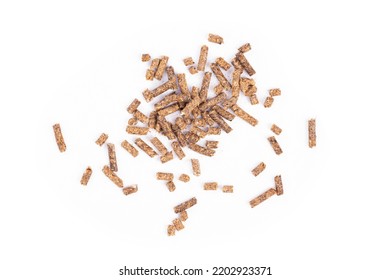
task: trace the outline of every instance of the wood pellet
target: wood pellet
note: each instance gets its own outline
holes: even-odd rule
[[[204,186],[204,190],[217,190],[218,184],[217,182],[207,182],[209,183],[205,183]]]
[[[171,143],[172,148],[175,153],[180,160],[184,158],[185,157],[185,153],[184,152],[180,146],[180,144],[176,141]]]
[[[151,58],[152,57],[148,54],[142,54],[141,59],[142,62],[146,62],[150,60]]]
[[[171,160],[173,160],[173,152],[171,151],[169,152],[168,152],[160,157],[160,159],[161,163],[165,163]]]
[[[136,184],[132,185],[131,185],[123,188],[122,190],[123,194],[127,196],[128,195],[135,193],[138,191],[138,185]]]
[[[168,187],[169,192],[171,192],[175,191],[176,187],[174,183],[172,182],[174,181],[169,181],[166,183],[167,189]]]
[[[148,134],[149,130],[149,128],[147,127],[141,127],[128,125],[126,129],[126,132],[130,134],[139,135],[144,135]]]
[[[233,185],[225,185],[222,187],[222,191],[225,193],[233,193]]]
[[[157,180],[161,180],[172,181],[174,177],[173,173],[161,172],[157,172],[156,174],[156,178]]]
[[[165,56],[162,56],[161,58],[158,66],[155,73],[155,77],[157,80],[161,80],[164,72],[166,68],[169,57]]]
[[[309,143],[309,147],[312,148],[316,146],[316,120],[314,119],[310,119],[308,122],[308,127]]]
[[[127,140],[123,140],[125,141],[122,141],[121,146],[127,151],[134,157],[137,157],[139,152],[138,151],[135,147],[130,144]]]
[[[231,107],[235,114],[242,119],[250,124],[250,125],[255,126],[259,123],[258,122],[254,117],[250,115],[242,109],[236,104],[235,104]]]
[[[136,109],[137,111],[137,109],[139,106],[141,102],[136,98],[130,103],[130,104],[127,109],[127,111],[131,114],[133,114]]]
[[[66,146],[61,130],[60,124],[54,124],[53,127],[55,137],[57,145],[61,153],[66,151]]]
[[[180,212],[179,215],[179,219],[182,221],[186,221],[188,219],[188,215],[187,211],[183,210],[185,211]]]
[[[267,190],[267,191],[251,200],[250,203],[250,205],[252,208],[258,205],[266,200],[272,196],[276,194],[276,193],[275,189],[271,188]]]
[[[198,159],[191,159],[192,168],[193,172],[193,175],[198,176],[202,175],[201,174],[200,164]]]
[[[271,127],[271,131],[273,131],[276,135],[280,135],[282,131],[282,129],[275,124],[274,123]]]
[[[273,89],[269,89],[269,95],[273,97],[274,96],[280,96],[281,94],[281,90],[279,88],[275,88]]]
[[[216,64],[220,67],[226,71],[230,69],[231,65],[227,62],[222,57],[218,57],[216,60]]]
[[[174,207],[174,211],[175,213],[179,213],[184,211],[190,208],[196,204],[197,204],[197,199],[194,197]]]
[[[92,174],[92,170],[91,167],[88,166],[82,176],[80,183],[85,186],[87,185]]]
[[[150,140],[150,141],[158,151],[162,155],[166,155],[164,154],[168,153],[168,151],[164,144],[156,137],[155,137]]]
[[[176,230],[179,231],[183,229],[184,229],[184,225],[180,219],[178,218],[173,220],[173,224]]]
[[[252,173],[254,176],[258,176],[261,172],[263,172],[266,167],[265,163],[264,162],[260,162],[252,171]]]
[[[283,185],[281,177],[281,175],[278,175],[274,177],[274,178],[276,193],[278,196],[283,194]]]
[[[189,143],[188,146],[190,149],[200,154],[211,157],[215,154],[215,150],[210,149],[206,147],[203,147],[197,144],[193,143]]]
[[[194,63],[193,59],[191,58],[193,57],[187,57],[183,59],[184,65],[186,66],[193,65]]]
[[[251,50],[251,46],[250,43],[247,43],[238,48],[238,50],[242,53],[244,53]]]
[[[103,132],[95,142],[97,145],[101,146],[107,141],[108,137],[108,135],[104,133]]]
[[[205,146],[210,149],[217,149],[218,147],[218,145],[219,141],[217,141],[207,140]]]
[[[147,68],[146,74],[145,77],[146,75],[146,80],[153,80],[155,75],[155,72],[160,62],[160,59],[156,58],[154,60],[153,58],[150,66],[148,70]]]
[[[272,106],[274,99],[272,96],[268,96],[268,98],[267,96],[264,102],[264,107],[266,108],[270,108]]]
[[[167,230],[168,237],[169,236],[174,236],[176,231],[176,229],[174,225],[168,225]]]
[[[221,36],[214,34],[209,34],[208,37],[208,41],[214,43],[219,44],[223,44],[224,42],[223,38]]]
[[[135,144],[142,150],[150,157],[153,157],[157,155],[157,153],[147,144],[140,138],[138,138],[135,140]]]
[[[185,182],[185,183],[190,181],[190,176],[186,174],[182,174],[179,176],[179,180],[183,182]]]
[[[113,171],[117,172],[118,170],[118,168],[116,156],[115,145],[111,143],[107,143],[108,152],[109,160],[110,169]]]
[[[236,56],[238,60],[244,69],[248,74],[250,76],[254,75],[256,73],[252,66],[251,65],[248,61],[243,53],[240,52],[236,54]]]
[[[200,71],[204,71],[205,69],[206,64],[207,60],[208,52],[208,47],[205,45],[204,45],[201,47],[200,54],[198,62],[197,70]]]
[[[283,152],[279,144],[274,136],[272,136],[267,138],[273,149],[277,155],[279,155]]]
[[[123,188],[123,183],[122,179],[117,176],[114,171],[112,171],[108,165],[105,165],[102,170],[105,175],[116,185],[119,187]]]

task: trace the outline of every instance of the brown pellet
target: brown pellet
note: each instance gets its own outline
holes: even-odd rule
[[[139,135],[145,135],[149,132],[149,128],[148,127],[144,127],[132,126],[128,125],[126,129],[126,132],[130,134]]]
[[[193,123],[193,126],[203,127],[206,126],[206,120],[202,118],[196,118],[198,119],[194,119],[192,125]]]
[[[142,93],[147,103],[148,102],[149,102],[154,98],[169,90],[170,89],[175,89],[176,81],[172,79],[173,80],[168,80],[168,81],[164,83],[152,90],[147,89],[142,92],[144,93]]]
[[[171,151],[169,152],[168,152],[160,157],[160,161],[163,163],[165,163],[171,160],[173,160],[173,152]]]
[[[209,135],[220,135],[221,133],[221,128],[219,127],[209,127],[207,132],[208,132]]]
[[[128,120],[128,125],[136,125],[138,121],[137,118],[133,117]]]
[[[214,150],[200,146],[200,145],[193,143],[189,143],[188,146],[190,149],[200,154],[204,155],[209,156],[209,157],[214,156],[215,152],[215,150]]]
[[[209,112],[202,112],[201,114],[203,119],[204,119],[209,126],[215,125],[214,124],[215,122],[214,121],[210,116],[208,113]]]
[[[234,57],[231,62],[231,63],[235,69],[235,70],[239,70],[243,71],[243,67],[240,62],[237,58],[238,57]]]
[[[252,208],[258,205],[270,197],[276,194],[276,193],[275,189],[271,188],[262,194],[256,197],[250,201],[250,205]]]
[[[113,171],[117,172],[118,170],[117,162],[116,157],[115,145],[111,143],[107,143],[108,152],[109,160],[110,169]]]
[[[205,146],[210,149],[214,149],[218,148],[219,141],[217,141],[207,140]]]
[[[255,105],[259,104],[259,101],[256,94],[254,94],[250,96],[250,101],[251,105]]]
[[[176,229],[174,225],[168,225],[167,230],[168,237],[169,236],[174,236],[176,231]]]
[[[252,173],[254,176],[258,176],[261,172],[263,172],[266,167],[265,163],[263,162],[259,163],[252,171]]]
[[[142,62],[146,62],[150,60],[151,58],[152,57],[148,54],[142,54],[141,58]]]
[[[175,185],[172,181],[168,181],[166,184],[167,187],[170,192],[172,192],[176,189]]]
[[[164,72],[166,68],[169,57],[167,56],[162,56],[160,60],[159,64],[155,73],[155,77],[157,80],[161,80]]]
[[[235,104],[231,107],[235,114],[242,119],[250,124],[250,125],[255,126],[259,123],[258,122],[254,117],[250,115],[242,109],[236,104]]]
[[[201,174],[200,164],[198,159],[191,159],[192,168],[193,172],[193,175],[198,176],[202,175]]]
[[[240,88],[240,77],[242,73],[242,69],[236,69],[233,71],[232,78],[232,97],[237,97],[238,99]]]
[[[232,121],[235,117],[235,115],[229,112],[218,105],[217,105],[213,107],[213,111],[214,110],[222,117],[227,120]]]
[[[283,194],[283,185],[281,177],[281,175],[278,175],[274,177],[275,186],[276,190],[276,193],[278,196]]]
[[[217,186],[218,186],[217,182],[207,182],[209,183],[205,183],[204,186],[204,190],[217,190]]]
[[[155,137],[150,140],[150,141],[160,153],[162,155],[166,155],[164,154],[168,153],[168,151],[164,144],[156,137]]]
[[[102,170],[105,175],[116,185],[121,188],[123,187],[123,183],[122,179],[117,176],[114,171],[111,170],[109,166],[105,165]]]
[[[175,135],[172,129],[172,127],[171,123],[167,121],[164,117],[160,116],[158,118],[158,124],[160,125],[164,135],[170,140],[171,140],[175,139]]]
[[[55,137],[57,145],[61,153],[66,151],[66,144],[65,144],[63,136],[61,130],[60,124],[54,124],[53,127]]]
[[[147,144],[140,138],[138,138],[135,140],[135,144],[142,150],[150,157],[153,157],[157,155],[157,153]]]
[[[152,111],[149,115],[148,120],[148,127],[151,128],[156,129],[157,119],[157,113],[156,111]]]
[[[208,41],[213,43],[220,44],[224,43],[224,41],[222,37],[218,35],[214,34],[209,34],[208,37]]]
[[[205,69],[206,64],[207,60],[208,52],[208,47],[205,45],[204,44],[201,48],[197,68],[198,71],[204,71]]]
[[[281,94],[281,90],[278,88],[273,88],[275,89],[270,89],[269,91],[269,95],[272,96],[280,96]]]
[[[177,218],[178,219],[174,219],[173,222],[173,224],[176,230],[179,231],[185,228],[184,227],[184,226],[181,220]]]
[[[192,132],[189,132],[185,134],[186,139],[188,143],[196,143],[201,139],[200,136],[199,136],[196,134]]]
[[[175,120],[175,124],[182,130],[184,130],[187,126],[187,125],[183,119],[182,117],[177,117]]]
[[[190,73],[190,74],[194,75],[194,74],[198,73],[198,71],[196,67],[194,66],[190,66],[188,69]]]
[[[180,92],[189,99],[191,95],[189,90],[188,87],[185,75],[184,73],[179,73],[181,74],[177,74],[177,76]]]
[[[218,95],[222,93],[223,93],[224,89],[224,87],[219,83],[218,85],[213,88],[215,89],[213,89],[216,94]]]
[[[199,93],[199,97],[201,101],[202,102],[203,102],[207,99],[208,91],[211,79],[212,73],[210,72],[205,72],[203,78],[201,88]]]
[[[226,193],[233,193],[233,186],[231,185],[224,185],[222,189],[223,192]]]
[[[283,152],[278,143],[275,137],[273,136],[269,137],[268,136],[268,140],[276,154],[279,155]]]
[[[185,182],[189,182],[190,180],[190,176],[186,174],[181,174],[179,178],[179,180]]]
[[[194,197],[174,207],[174,211],[175,213],[179,213],[184,211],[188,209],[196,204],[197,204],[197,199]]]
[[[146,73],[145,77],[146,75],[146,80],[153,80],[155,73],[156,70],[160,62],[160,59],[156,58],[154,59],[152,59],[151,64],[149,68],[150,69],[147,69]]]
[[[182,221],[186,221],[188,218],[188,214],[185,210],[179,213],[179,219]]]
[[[177,140],[181,147],[185,147],[187,144],[187,140],[185,136],[182,132],[177,125],[172,125],[172,128]]]
[[[167,74],[168,78],[168,80],[172,82],[172,88],[173,90],[177,90],[178,86],[177,85],[177,81],[174,69],[172,66],[168,66],[166,69]]]
[[[180,145],[176,140],[174,143],[173,141],[171,145],[175,153],[178,157],[180,160],[184,158],[185,156],[185,154],[180,146]]]
[[[227,133],[229,133],[233,130],[232,129],[220,116],[215,110],[213,110],[209,112],[210,117],[219,125],[219,127]]]
[[[90,178],[92,174],[92,170],[91,167],[88,166],[82,176],[80,183],[85,186],[87,185]]]
[[[104,133],[103,132],[95,142],[97,145],[101,146],[105,143],[108,138],[108,135]]]
[[[240,52],[236,54],[236,56],[240,63],[248,74],[250,76],[254,75],[256,73],[252,66],[251,65],[248,61],[243,53]]]
[[[123,142],[122,140],[121,146],[127,151],[134,157],[136,157],[138,154],[138,150],[133,146],[126,140],[124,140]]]
[[[271,127],[271,131],[273,131],[276,135],[280,135],[282,131],[282,129],[275,124],[274,123]]]
[[[225,101],[227,97],[225,93],[222,93],[212,98],[206,100],[206,101],[199,105],[199,109],[202,111],[205,111],[219,103]]]
[[[244,53],[251,50],[251,46],[250,43],[247,43],[243,45],[239,48],[237,49],[242,53]]]
[[[267,97],[266,98],[266,99],[264,103],[264,107],[267,108],[271,107],[273,103],[274,99],[273,97],[269,96]]]
[[[181,111],[182,115],[189,116],[192,111],[199,105],[201,101],[199,97],[197,97],[188,102],[187,104],[183,110]]]
[[[222,86],[227,90],[231,90],[231,85],[220,69],[217,64],[213,63],[212,62],[210,66],[212,71]]]
[[[203,138],[207,136],[207,132],[203,130],[198,127],[194,126],[192,126],[190,132],[191,132],[195,134],[201,138]]]
[[[145,124],[146,125],[148,125],[149,120],[147,116],[137,109],[133,112],[133,116],[139,121]]]
[[[244,77],[240,77],[239,85],[241,90],[245,95],[249,96],[248,91],[251,87],[255,86],[255,81],[252,79]],[[255,93],[255,90],[254,92],[251,93]]]
[[[223,108],[226,109],[230,108],[237,103],[238,97],[239,96],[235,97],[232,96],[232,97],[226,100],[222,103]]]
[[[176,92],[173,92],[167,95],[162,99],[158,102],[154,104],[155,111],[156,110],[160,110],[169,105],[172,103],[178,102],[179,101],[183,101],[185,100],[182,95],[177,94]]]
[[[195,64],[194,63],[193,59],[191,58],[193,57],[187,57],[183,59],[183,61],[186,67],[187,66]]]
[[[173,103],[175,104],[172,104],[162,109],[157,112],[159,116],[163,116],[164,117],[173,113],[179,111],[179,107],[178,103]]]
[[[226,71],[229,69],[230,69],[231,65],[227,62],[222,57],[218,57],[216,60],[216,64],[220,67]]]
[[[124,187],[122,190],[124,194],[125,196],[126,194],[126,196],[137,192],[138,190],[138,185],[136,184],[132,185],[131,185],[127,187]]]
[[[157,172],[156,175],[157,180],[161,180],[172,181],[174,177],[173,173],[161,172]]]
[[[316,146],[316,121],[315,119],[311,119],[308,121],[308,125],[309,143],[309,147],[312,148]]]

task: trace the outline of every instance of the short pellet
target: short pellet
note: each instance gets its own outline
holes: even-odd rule
[[[221,133],[221,128],[219,127],[209,127],[207,133],[210,135],[220,135]]]
[[[209,34],[208,37],[208,41],[214,43],[219,44],[223,44],[224,42],[223,38],[221,36],[214,34]]]
[[[279,88],[275,88],[273,89],[269,89],[269,95],[272,96],[280,96],[281,94],[281,90]]]
[[[164,72],[166,68],[169,57],[165,56],[162,56],[160,60],[159,64],[155,73],[155,77],[157,80],[161,80]]]
[[[226,71],[229,69],[230,69],[231,65],[227,62],[222,57],[218,57],[216,60],[216,64],[220,67]]]
[[[252,208],[258,205],[270,197],[276,194],[276,193],[275,189],[271,188],[262,194],[256,197],[250,201],[250,205]]]
[[[194,66],[190,66],[188,69],[190,73],[190,74],[194,75],[194,74],[198,73],[198,71],[196,67]]]
[[[169,152],[168,152],[160,157],[160,161],[163,163],[165,163],[171,160],[173,160],[173,152],[171,151]]]
[[[147,144],[140,138],[138,138],[135,140],[135,144],[142,150],[150,157],[153,157],[157,155],[157,153]]]
[[[254,176],[258,176],[261,172],[263,172],[266,167],[266,164],[263,162],[259,163],[252,171],[252,173]]]
[[[149,54],[142,54],[141,59],[142,62],[146,62],[150,60],[151,58]]]
[[[171,143],[172,148],[180,160],[184,158],[185,156],[185,154],[180,146],[180,144],[176,141]]]
[[[145,135],[149,132],[149,128],[148,127],[144,127],[132,126],[128,125],[126,129],[126,132],[130,134],[139,135]]]
[[[172,181],[174,177],[173,173],[161,172],[157,172],[156,175],[157,180],[161,180]]]
[[[190,176],[186,174],[181,174],[179,178],[179,180],[185,182],[189,182],[190,180]]]
[[[194,197],[174,207],[174,211],[175,213],[179,213],[184,211],[188,209],[196,204],[197,204],[197,199]]]
[[[172,181],[168,181],[166,184],[167,187],[170,192],[176,191],[175,190],[176,188],[174,183]]]
[[[237,49],[242,53],[244,53],[251,50],[251,46],[250,43],[247,43],[243,45],[239,48]]]
[[[251,65],[248,61],[243,53],[240,52],[236,54],[236,56],[240,63],[248,74],[250,76],[254,75],[256,73],[252,66]]]
[[[275,186],[276,190],[276,193],[278,196],[283,194],[283,185],[281,177],[281,175],[278,175],[274,177]]]
[[[274,99],[273,97],[269,96],[267,97],[266,98],[264,103],[264,107],[266,108],[270,108],[272,106]]]
[[[105,175],[116,185],[121,188],[123,187],[123,183],[122,179],[117,176],[114,171],[111,170],[109,166],[105,165],[102,170]]]
[[[279,145],[279,144],[274,136],[270,136],[272,137],[268,137],[268,140],[276,154],[279,155],[283,153],[283,152],[280,146]]]
[[[137,109],[139,106],[141,102],[136,98],[135,98],[128,107],[127,110],[130,114],[133,114],[136,109],[137,111]]]
[[[116,156],[115,145],[111,143],[107,143],[108,152],[110,168],[113,171],[117,172],[118,170],[118,168]]]
[[[145,77],[146,75],[146,80],[153,80],[155,73],[156,70],[160,62],[160,59],[156,58],[154,59],[152,59],[151,64],[149,68],[150,69],[147,69],[146,73]]]
[[[224,185],[222,189],[223,192],[226,193],[233,193],[233,186],[231,185]]]
[[[204,183],[204,190],[217,190],[218,184],[217,182],[207,182],[209,183]]]
[[[126,194],[126,196],[137,192],[138,190],[138,185],[136,184],[132,185],[131,185],[127,187],[124,187],[122,190],[124,194],[125,196]]]
[[[63,136],[61,130],[60,124],[54,124],[53,127],[54,132],[57,145],[61,153],[66,151],[66,144],[65,144]]]
[[[126,140],[124,140],[123,142],[122,140],[121,146],[127,151],[134,157],[136,157],[138,154],[138,150],[133,146]]]
[[[274,123],[271,127],[271,131],[273,131],[276,135],[280,135],[282,131],[282,129],[275,124]]]
[[[90,178],[92,174],[92,170],[91,167],[88,166],[82,176],[80,183],[85,186],[87,185]]]
[[[198,176],[202,175],[201,174],[200,164],[198,159],[191,159],[192,168],[193,172],[193,175]]]
[[[309,147],[312,148],[316,146],[316,120],[314,119],[310,119],[308,122],[308,127],[309,143]]]
[[[103,132],[95,142],[97,145],[101,146],[107,141],[108,137],[108,135],[104,133]]]
[[[187,66],[195,64],[194,63],[193,59],[191,58],[193,57],[187,57],[183,59],[183,61],[186,67]]]
[[[185,228],[184,227],[184,226],[181,220],[177,218],[178,219],[174,219],[173,221],[173,225],[174,225],[176,230],[179,231]]]
[[[176,229],[174,225],[168,225],[167,230],[168,237],[169,236],[174,236],[176,231]]]
[[[207,140],[205,146],[210,149],[214,149],[218,148],[219,141],[217,141]]]
[[[185,210],[179,213],[179,219],[182,221],[186,221],[188,218],[188,214]]]

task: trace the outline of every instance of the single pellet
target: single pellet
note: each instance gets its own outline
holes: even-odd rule
[[[208,37],[208,41],[213,43],[220,44],[224,43],[224,41],[222,37],[218,35],[214,34],[209,34]]]
[[[203,130],[198,127],[194,126],[192,126],[190,132],[191,132],[195,134],[201,138],[203,138],[207,136],[207,132]]]
[[[109,166],[105,165],[102,170],[105,175],[116,185],[121,188],[123,187],[123,183],[122,179],[117,176],[114,171],[111,170]]]
[[[153,157],[157,155],[157,153],[147,144],[140,138],[138,138],[135,140],[135,144],[142,150],[150,157]]]
[[[187,66],[195,64],[194,63],[193,59],[191,58],[193,57],[187,57],[183,59],[183,61],[186,67]]]
[[[222,189],[223,192],[226,193],[233,193],[233,186],[231,185],[224,185]]]
[[[160,125],[164,135],[170,140],[171,140],[175,139],[175,135],[172,129],[172,126],[170,122],[166,121],[167,120],[163,117],[159,116],[158,119],[158,124]]]
[[[206,120],[202,118],[196,118],[198,119],[194,119],[192,124],[194,125],[192,126],[202,127],[206,126]]]
[[[256,197],[250,201],[250,205],[252,208],[258,205],[270,197],[276,194],[276,193],[275,189],[271,188],[262,194]]]
[[[184,211],[188,209],[196,204],[197,204],[197,199],[194,197],[174,207],[174,211],[175,213],[179,213]]]
[[[216,60],[216,64],[220,67],[226,71],[229,69],[230,69],[231,65],[227,62],[222,57],[218,57]]]
[[[65,144],[63,136],[61,130],[60,124],[54,124],[53,127],[55,137],[57,145],[61,153],[66,151],[66,144]]]
[[[204,111],[205,112],[201,112],[201,114],[202,118],[206,121],[207,125],[211,126],[214,125],[215,122],[214,121],[210,116],[208,112]]]
[[[263,172],[266,167],[266,164],[263,162],[259,163],[252,171],[252,173],[254,176],[258,176],[261,172]]]
[[[273,103],[274,99],[273,97],[269,96],[267,97],[266,98],[266,99],[264,103],[264,107],[267,108],[271,107]]]
[[[232,129],[220,116],[215,110],[213,110],[209,112],[210,117],[219,125],[219,127],[227,133],[229,133],[233,130]]]
[[[146,125],[148,125],[149,120],[147,116],[137,109],[133,112],[133,116],[139,121],[145,124]]]
[[[155,137],[150,140],[150,141],[160,153],[162,155],[166,155],[164,154],[168,153],[168,151],[164,144],[156,137]]]
[[[217,182],[207,182],[209,183],[205,183],[204,186],[204,190],[217,190],[217,186],[218,186]]]
[[[242,69],[236,69],[233,71],[232,78],[232,97],[237,97],[238,99],[240,88],[240,77],[242,73]]]
[[[209,135],[220,135],[221,133],[221,128],[219,127],[209,127],[207,132],[208,132]]]
[[[163,116],[164,117],[173,113],[179,111],[179,107],[178,103],[173,103],[175,104],[172,104],[162,109],[157,112],[159,116]]]
[[[190,98],[190,94],[191,95],[189,90],[188,87],[185,75],[184,73],[179,73],[181,74],[177,74],[178,84],[179,84],[179,88],[182,94],[188,98]]]
[[[250,50],[251,50],[251,46],[250,43],[247,43],[243,45],[239,48],[238,47],[239,52],[244,53]]]
[[[172,181],[168,181],[166,184],[167,187],[170,192],[172,192],[176,189],[175,185]]]
[[[183,133],[176,124],[171,126],[177,140],[181,147],[185,147],[187,144],[187,140],[184,134]]]
[[[235,104],[231,107],[235,114],[242,119],[250,124],[250,125],[255,126],[259,123],[258,122],[254,117],[250,115],[242,109],[236,104]]]
[[[171,151],[169,152],[168,152],[160,157],[160,161],[163,163],[165,163],[173,159],[173,152]]]
[[[232,97],[226,100],[222,103],[223,108],[226,109],[230,108],[237,103],[238,97],[238,96],[236,97],[232,96]]]
[[[203,45],[201,48],[197,68],[198,71],[203,71],[205,70],[206,62],[207,62],[208,48],[206,45]]]
[[[185,157],[185,153],[184,152],[180,146],[180,145],[177,141],[173,141],[171,145],[173,150],[180,160],[184,158]]]
[[[205,146],[210,149],[214,149],[218,148],[219,141],[217,141],[207,140]]]
[[[213,111],[214,110],[222,117],[227,120],[232,121],[235,117],[235,115],[229,112],[218,105],[217,105],[213,107]]]
[[[157,172],[156,175],[157,180],[161,180],[172,181],[174,177],[173,173],[161,172]]]
[[[194,66],[190,66],[188,69],[188,71],[191,72],[189,73],[193,75],[197,73],[198,73],[198,71],[196,67]]]
[[[178,86],[177,85],[177,81],[174,69],[172,66],[168,66],[166,69],[167,74],[168,78],[168,80],[172,82],[172,88],[173,90],[177,90]]]
[[[179,219],[182,221],[186,221],[188,218],[188,213],[185,211],[183,211],[179,213]]]
[[[315,119],[311,119],[308,121],[308,125],[309,141],[309,147],[312,148],[316,146],[316,121]]]
[[[189,116],[192,111],[199,105],[201,101],[199,97],[197,97],[188,102],[187,104],[183,110],[181,112],[182,115]]]
[[[168,225],[167,230],[168,237],[169,236],[174,236],[176,231],[176,229],[174,225]]]
[[[95,142],[97,145],[101,146],[105,143],[108,138],[108,135],[104,133],[103,132]]]
[[[181,174],[179,178],[179,180],[185,182],[189,182],[190,180],[190,176],[186,174]]]
[[[192,132],[189,132],[185,134],[186,139],[188,143],[196,143],[201,139],[200,136],[199,136],[196,134]]]
[[[169,57],[167,56],[162,56],[160,60],[160,62],[155,73],[155,77],[157,80],[161,80],[164,72],[166,68]]]
[[[198,159],[191,159],[192,168],[193,172],[193,175],[198,176],[202,175],[201,174],[200,164]]]
[[[158,58],[154,58],[156,59],[152,59],[151,64],[149,68],[150,69],[147,69],[146,73],[145,77],[146,75],[146,80],[153,80],[155,73],[156,70],[160,62],[160,59]]]
[[[108,152],[109,160],[110,169],[113,171],[117,172],[118,170],[117,162],[116,157],[115,145],[111,143],[107,143]]]
[[[203,78],[201,88],[199,93],[199,97],[201,101],[202,102],[203,102],[207,99],[208,91],[211,79],[212,73],[210,72],[205,72]]]
[[[278,175],[274,177],[275,186],[276,190],[276,193],[278,196],[283,194],[283,185],[281,177],[281,175]]]
[[[231,62],[231,63],[235,69],[235,70],[239,70],[243,71],[243,67],[237,58],[238,57],[234,57]]]
[[[240,52],[236,54],[236,56],[240,63],[248,74],[250,76],[254,75],[256,73],[252,66],[251,65],[248,61],[243,53]]]
[[[280,135],[282,131],[282,129],[275,124],[274,123],[271,127],[271,131],[273,131],[276,135]]]
[[[222,84],[219,83],[218,85],[213,88],[215,89],[213,89],[216,94],[218,95],[222,93],[223,93],[224,89],[224,86],[223,88]]]
[[[231,85],[220,69],[217,64],[213,63],[212,62],[210,66],[212,71],[222,86],[227,90],[231,90]]]
[[[150,60],[151,58],[152,57],[148,54],[142,54],[141,58],[142,62],[146,62]]]
[[[158,115],[156,111],[152,111],[149,115],[148,120],[148,127],[151,128],[156,129],[157,119],[157,115]]]
[[[214,150],[200,146],[200,145],[193,143],[189,143],[188,146],[190,149],[200,154],[204,155],[209,156],[209,157],[214,156],[215,152],[215,150]]]
[[[208,99],[204,102],[201,104],[200,104],[199,108],[201,111],[205,111],[210,108],[221,102],[223,102],[227,97],[225,93],[222,93],[212,98]]]
[[[279,88],[275,88],[273,89],[269,89],[269,95],[272,96],[280,96],[281,94],[281,90]]]
[[[249,96],[251,105],[255,105],[259,104],[259,101],[256,94],[253,94]]]
[[[136,157],[138,154],[138,150],[133,146],[126,140],[124,140],[123,142],[122,140],[121,146],[127,151],[134,157]]]
[[[85,186],[87,185],[90,178],[92,174],[92,170],[91,167],[88,166],[82,176],[80,183]]]
[[[269,137],[268,136],[268,140],[276,154],[279,155],[283,152],[278,143],[275,137],[273,136]]]
[[[173,224],[176,230],[179,231],[185,228],[184,227],[184,226],[181,220],[177,218],[178,219],[174,219],[173,222]]]
[[[137,192],[138,190],[138,185],[136,184],[132,185],[131,185],[127,187],[124,187],[122,190],[124,194],[125,195],[129,195]]]
[[[145,135],[149,132],[149,128],[148,127],[144,127],[132,126],[128,125],[126,129],[126,132],[130,134],[139,135]]]

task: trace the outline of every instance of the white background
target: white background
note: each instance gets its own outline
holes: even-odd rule
[[[389,202],[388,163],[389,149],[388,118],[390,47],[388,29],[390,25],[386,1],[329,1],[321,4],[310,1],[259,1],[256,7],[251,1],[198,1],[184,4],[180,1],[133,1],[2,1],[0,5],[0,111],[1,117],[0,250],[0,279],[124,279],[117,272],[124,266],[202,268],[211,270],[213,266],[271,266],[273,275],[269,279],[389,279]],[[197,60],[200,46],[208,43],[210,59],[220,56],[231,59],[239,46],[250,41],[253,50],[247,55],[255,69],[261,103],[270,87],[281,87],[282,94],[270,109],[250,105],[243,96],[239,104],[260,120],[255,129],[236,117],[232,124],[233,132],[212,138],[221,142],[214,158],[205,158],[186,150],[187,157],[181,161],[177,159],[164,165],[142,153],[134,159],[119,146],[123,139],[134,140],[124,131],[129,116],[125,109],[135,96],[143,101],[140,109],[147,113],[151,107],[142,100],[141,92],[158,84],[145,81],[144,74],[148,64],[140,62],[140,54],[147,52],[154,56],[168,55],[177,73],[186,71],[181,60],[188,55]],[[107,151],[93,143],[102,131],[110,134],[109,141],[117,145],[119,172],[126,184],[139,183],[139,193],[127,197],[101,173],[101,167],[107,162]],[[177,191],[169,193],[163,183],[154,179],[155,171],[172,171],[177,175],[191,172],[190,157],[197,157],[201,160],[202,176],[186,184],[176,181]],[[200,202],[190,210],[186,228],[174,237],[167,237],[166,226],[176,217],[171,207],[195,195]],[[272,198],[254,209],[249,208],[248,201],[270,187],[276,174],[282,174],[286,195]],[[266,141],[271,123],[276,123],[285,130],[278,138],[285,153],[277,157]],[[235,194],[202,191],[202,184],[209,181],[235,185]],[[317,118],[318,146],[314,149],[307,148],[307,119]],[[62,155],[57,149],[51,125],[60,122],[68,148]],[[91,165],[94,172],[87,188],[78,183],[86,165]],[[227,42],[221,46],[207,42],[207,33],[221,34]],[[249,171],[261,160],[268,165],[263,174],[254,178]],[[199,78],[189,77],[189,85],[199,84]],[[241,279],[259,278],[246,276]]]

